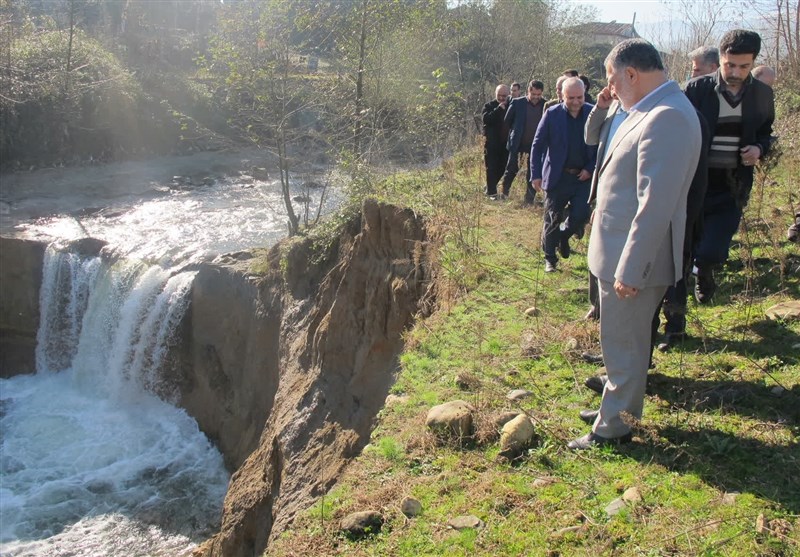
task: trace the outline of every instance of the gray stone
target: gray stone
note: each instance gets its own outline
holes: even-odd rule
[[[509,392],[506,397],[508,400],[515,401],[521,400],[526,398],[532,395],[532,392],[524,389],[516,389]]]
[[[767,309],[765,313],[768,318],[772,320],[785,320],[787,321],[800,320],[800,300],[790,300],[792,301],[782,302],[777,304]]]
[[[427,427],[439,436],[461,438],[471,436],[473,431],[473,416],[474,408],[466,402],[459,400],[455,400],[431,408],[427,415],[426,422]]]
[[[570,338],[566,341],[565,345],[565,349],[568,351],[574,351],[578,349],[579,343],[577,339],[575,338]]]
[[[780,386],[775,386],[770,391],[772,395],[777,396],[781,396],[784,392],[784,388]]]
[[[498,431],[502,429],[506,424],[515,418],[520,414],[515,411],[505,411],[501,413],[494,416],[492,421]]]
[[[376,511],[369,510],[352,513],[342,519],[340,525],[340,529],[352,536],[362,536],[379,532],[383,523],[383,518],[381,514]]]
[[[477,517],[473,515],[466,515],[453,518],[448,521],[448,525],[455,530],[460,530],[472,528],[473,529],[481,529],[485,527],[485,523]]]
[[[385,400],[385,406],[390,406],[404,403],[408,401],[409,397],[406,395],[401,395],[389,394]]]
[[[626,502],[620,497],[613,500],[606,506],[605,511],[608,516],[614,516],[616,515],[627,506]]]
[[[538,316],[539,312],[538,308],[534,307],[529,307],[524,312],[526,316],[531,317]]]
[[[532,487],[536,488],[540,488],[548,486],[553,484],[557,482],[557,478],[551,477],[544,477],[536,478],[532,483]]]
[[[416,516],[420,514],[422,510],[422,505],[420,501],[414,498],[410,497],[405,497],[401,503],[401,512],[406,516],[410,518]]]

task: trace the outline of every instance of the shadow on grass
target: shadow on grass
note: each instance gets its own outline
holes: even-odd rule
[[[646,463],[656,462],[673,471],[696,474],[706,482],[725,492],[750,493],[780,505],[785,510],[793,514],[800,512],[800,484],[797,480],[797,472],[800,467],[800,447],[796,438],[788,445],[749,438],[743,438],[732,433],[708,428],[686,428],[667,426],[656,431],[661,440],[652,444],[632,444],[622,450],[631,457]]]
[[[772,388],[756,382],[736,380],[696,379],[688,377],[674,377],[652,372],[648,379],[648,393],[659,397],[667,401],[673,406],[686,411],[701,411],[718,410],[771,422],[791,425],[800,435],[800,385],[796,385],[777,396],[772,392]]]

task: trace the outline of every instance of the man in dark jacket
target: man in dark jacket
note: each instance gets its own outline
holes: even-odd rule
[[[495,92],[495,99],[485,104],[482,111],[483,133],[485,139],[484,148],[484,158],[486,170],[486,180],[485,195],[493,199],[497,197],[497,185],[502,177],[508,160],[508,152],[506,148],[507,134],[507,129],[504,124],[504,119],[507,109],[509,98],[509,89],[505,84],[499,84]]]
[[[532,147],[530,162],[533,185],[536,190],[545,192],[545,211],[542,237],[546,272],[556,272],[557,260],[556,249],[564,259],[570,255],[569,238],[583,229],[590,213],[588,203],[591,177],[595,167],[597,148],[586,144],[584,137],[584,125],[593,106],[584,102],[584,84],[578,77],[571,77],[563,82],[563,102],[547,110],[536,132]]]
[[[533,139],[544,109],[544,101],[542,97],[544,85],[541,81],[534,80],[529,83],[526,96],[511,101],[505,116],[505,122],[509,129],[509,136],[507,144],[508,154],[507,164],[503,178],[503,197],[507,197],[511,186],[520,168],[520,162],[523,157],[529,157]],[[525,197],[525,203],[533,204],[535,197],[535,192],[531,184],[530,165],[527,164],[528,170],[526,178],[527,186]]]
[[[749,75],[761,46],[760,35],[750,30],[731,30],[723,36],[720,46],[721,66],[717,72],[693,79],[686,86],[686,95],[695,107],[706,119],[712,137],[708,160],[708,187],[703,206],[703,231],[695,245],[695,271],[696,275],[695,296],[699,303],[708,303],[716,290],[713,269],[727,260],[730,243],[737,229],[752,188],[754,165],[769,152],[774,115],[773,89]]]

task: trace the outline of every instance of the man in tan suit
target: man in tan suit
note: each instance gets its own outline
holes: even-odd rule
[[[593,422],[592,432],[569,443],[568,448],[579,450],[613,442],[630,441],[630,426],[623,421],[623,412],[639,419],[642,414],[651,341],[650,326],[655,311],[667,288],[681,278],[687,194],[701,151],[701,127],[696,113],[676,83],[667,79],[658,51],[643,39],[629,39],[615,46],[605,61],[608,86],[601,94],[606,99],[615,96],[627,114],[605,144],[602,162],[599,158],[596,179],[596,205],[589,247],[589,268],[599,280],[601,346],[608,375],[599,412],[582,412],[582,419]],[[606,113],[597,116],[605,120]]]

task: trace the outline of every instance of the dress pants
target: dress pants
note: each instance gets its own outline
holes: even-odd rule
[[[502,179],[503,183],[503,193],[509,196],[510,188],[518,172],[523,161],[527,170],[526,173],[526,181],[527,185],[526,189],[525,200],[528,204],[534,202],[536,192],[532,185],[532,179],[529,161],[531,146],[523,147],[517,152],[509,152],[505,172]]]
[[[492,146],[486,145],[484,149],[484,159],[486,171],[486,186],[484,192],[487,195],[497,195],[497,186],[504,174],[508,159],[508,152],[504,146]]]
[[[703,208],[703,230],[694,248],[695,264],[699,268],[707,268],[724,263],[727,259],[731,241],[738,228],[742,214],[742,209],[730,191],[707,192]]]
[[[563,174],[553,189],[548,190],[545,195],[543,234],[543,250],[545,259],[553,263],[557,261],[556,250],[562,238],[569,238],[585,226],[590,214],[588,199],[590,191],[590,181],[579,181],[577,175]],[[563,231],[559,228],[562,221],[566,227]]]
[[[630,427],[623,422],[620,413],[626,412],[639,419],[642,415],[651,347],[651,328],[656,310],[664,296],[666,285],[641,288],[635,297],[621,299],[617,297],[611,282],[599,280],[600,298],[600,329],[601,347],[608,378],[603,394],[599,412],[593,426],[594,433],[606,438],[617,438],[630,432]]]

